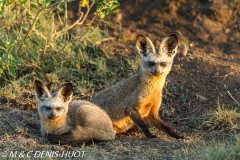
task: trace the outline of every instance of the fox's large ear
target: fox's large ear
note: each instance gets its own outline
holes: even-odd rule
[[[73,87],[72,83],[67,83],[65,84],[64,84],[60,90],[59,90],[57,94],[58,98],[60,98],[65,102],[69,103],[72,99],[73,91]]]
[[[160,47],[162,49],[158,51],[162,52],[160,53],[162,54],[166,54],[171,57],[175,55],[177,52],[178,42],[178,38],[176,34],[171,34],[163,40]]]
[[[142,34],[138,34],[136,38],[136,48],[138,49],[138,53],[142,56],[140,57],[143,57],[149,54],[150,53],[154,53],[155,55],[155,49],[153,44],[151,40],[146,36]]]
[[[47,88],[41,81],[37,80],[35,80],[34,83],[34,90],[35,96],[37,100],[38,101],[42,101],[48,97],[49,97],[51,96],[48,89]]]

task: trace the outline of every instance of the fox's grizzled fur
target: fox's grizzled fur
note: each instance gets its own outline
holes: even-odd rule
[[[183,137],[178,134],[169,127],[159,116],[159,109],[161,105],[162,99],[162,92],[165,82],[167,76],[171,69],[174,57],[176,55],[178,46],[178,38],[177,34],[171,34],[165,38],[163,40],[160,45],[156,50],[151,40],[146,36],[140,33],[137,37],[136,47],[142,59],[140,71],[136,74],[127,79],[121,81],[107,89],[101,91],[92,97],[90,101],[96,104],[106,111],[110,117],[113,123],[114,131],[118,133],[124,132],[131,128],[134,124],[140,128],[148,138],[157,136],[152,135],[148,128],[148,124],[155,127],[173,137],[178,139]]]

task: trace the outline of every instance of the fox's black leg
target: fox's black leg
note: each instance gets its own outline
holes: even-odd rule
[[[153,126],[166,133],[170,136],[175,138],[178,139],[183,139],[184,137],[180,135],[173,130],[159,117],[154,117],[153,115],[149,115],[149,117],[147,119],[148,123]]]
[[[156,138],[156,136],[152,134],[149,130],[148,126],[139,115],[137,111],[133,110],[129,113],[130,117],[136,125],[137,126],[139,127],[148,138]]]

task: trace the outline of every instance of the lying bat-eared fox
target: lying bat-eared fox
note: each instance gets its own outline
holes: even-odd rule
[[[92,103],[86,101],[80,100],[76,100],[72,101],[73,87],[71,83],[66,83],[59,89],[57,93],[51,93],[45,85],[41,81],[35,80],[34,85],[34,90],[38,105],[38,112],[40,116],[41,126],[41,132],[42,136],[46,136],[49,141],[56,143],[72,145],[80,145],[84,143],[89,144],[93,142],[97,142],[107,140],[111,140],[115,139],[115,134],[113,128],[112,122],[108,115],[99,107]]]
[[[167,76],[171,69],[174,58],[177,52],[179,38],[177,34],[171,34],[163,39],[160,45],[156,50],[152,42],[147,36],[141,34],[137,36],[136,48],[142,59],[140,71],[136,74],[127,79],[121,81],[112,86],[111,87],[101,91],[92,97],[90,101],[94,103],[99,106],[107,112],[113,122],[113,126],[115,133],[121,133],[126,131],[135,125],[142,130],[145,135],[150,138],[157,137],[148,130],[148,125],[151,125],[168,134],[168,135],[177,139],[184,138],[169,127],[159,116],[159,109],[161,105],[162,97],[162,92],[165,82]],[[188,50],[185,48],[185,52]]]

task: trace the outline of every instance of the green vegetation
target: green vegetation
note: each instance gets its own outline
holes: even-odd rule
[[[40,79],[47,82],[59,84],[68,81],[74,82],[75,88],[75,96],[82,98],[89,98],[96,90],[100,90],[102,87],[110,85],[133,71],[137,70],[136,60],[127,59],[123,57],[114,56],[108,48],[103,48],[99,45],[104,38],[108,36],[107,32],[99,30],[97,26],[92,26],[93,21],[98,17],[103,22],[110,23],[105,20],[110,14],[117,12],[119,4],[116,0],[106,0],[96,3],[97,8],[95,12],[96,15],[92,19],[88,18],[88,14],[91,9],[95,5],[95,1],[80,1],[81,8],[87,8],[83,11],[81,11],[78,19],[70,24],[66,23],[69,21],[66,8],[70,0],[56,1],[55,2],[47,1],[27,0],[15,2],[5,0],[1,4],[1,17],[0,31],[1,35],[0,39],[2,44],[0,50],[0,80],[1,84],[0,97],[4,102],[16,102],[21,108],[31,106],[32,100],[32,83],[34,79]]]

